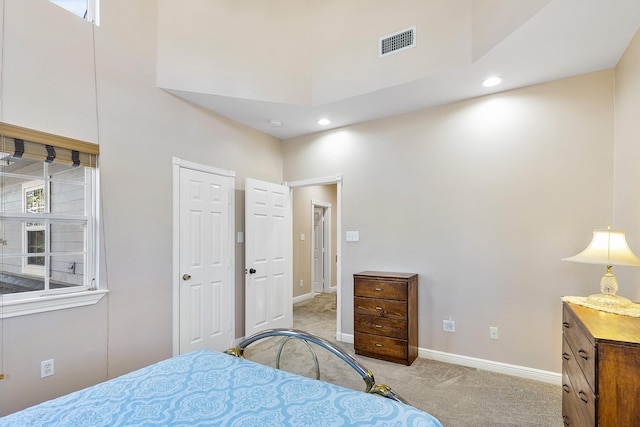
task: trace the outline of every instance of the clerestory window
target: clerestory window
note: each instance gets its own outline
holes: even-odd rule
[[[84,19],[97,25],[99,24],[99,0],[49,0],[53,3]]]
[[[0,123],[0,130],[6,129],[0,136],[0,318],[41,311],[37,308],[29,308],[26,312],[19,306],[32,301],[41,305],[48,299],[59,300],[61,296],[97,290],[97,146],[63,138],[48,136],[42,139],[39,133]],[[22,134],[43,140],[43,143],[17,138]],[[46,309],[56,309],[56,304],[46,303]],[[65,304],[75,304],[67,298]]]

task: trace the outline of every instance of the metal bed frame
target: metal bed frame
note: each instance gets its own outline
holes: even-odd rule
[[[280,368],[280,359],[282,350],[286,343],[293,339],[301,340],[308,348],[312,356],[316,374],[316,379],[320,380],[320,369],[318,360],[315,352],[309,343],[315,344],[327,350],[341,359],[356,371],[361,377],[365,383],[365,392],[382,396],[405,404],[410,404],[388,386],[383,384],[376,384],[373,373],[343,349],[328,341],[320,337],[310,333],[294,329],[269,329],[255,334],[241,341],[236,347],[228,349],[226,353],[237,357],[244,358],[244,351],[249,345],[265,338],[278,337],[282,337],[286,338],[279,345],[276,357],[276,368]]]

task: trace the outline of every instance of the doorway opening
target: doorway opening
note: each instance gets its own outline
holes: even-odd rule
[[[312,299],[316,294],[331,295],[335,298],[335,338],[340,342],[342,337],[341,310],[341,261],[340,256],[341,244],[339,236],[341,235],[341,176],[306,180],[285,183],[291,188],[293,217],[293,302],[297,303]]]

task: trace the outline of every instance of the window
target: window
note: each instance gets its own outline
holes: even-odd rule
[[[99,0],[49,0],[53,3],[63,8],[84,19],[97,25],[99,24]]]
[[[46,310],[56,309],[57,305],[51,301],[64,301],[64,308],[75,305],[73,295],[91,292],[97,289],[97,174],[96,161],[97,147],[92,144],[87,145],[95,154],[73,150],[75,141],[57,137],[52,140],[62,146],[55,146],[8,136],[5,128],[5,135],[0,135],[0,317],[44,311],[40,308],[30,308],[26,311],[19,307],[30,301],[46,305]],[[16,127],[10,127],[8,133],[16,133]],[[26,136],[38,138],[38,132]],[[65,148],[66,143],[71,143],[72,149]],[[8,125],[0,124],[0,130]]]
[[[43,223],[35,222],[28,222],[24,224],[23,250],[27,255],[23,261],[23,273],[43,276],[43,270],[45,263],[45,256],[29,256],[30,254],[45,253],[45,228]],[[30,213],[41,214],[45,212],[44,200],[44,186],[36,181],[32,181],[22,185],[23,189],[23,201],[24,212]],[[4,156],[8,156],[5,152]]]

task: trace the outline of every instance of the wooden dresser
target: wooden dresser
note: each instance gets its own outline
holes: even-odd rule
[[[612,314],[565,302],[563,306],[563,370],[562,374],[563,390],[562,410],[564,423],[568,426],[596,426],[605,427],[640,426],[640,318]]]
[[[356,354],[409,365],[418,357],[418,274],[369,271],[354,274],[354,346]]]

